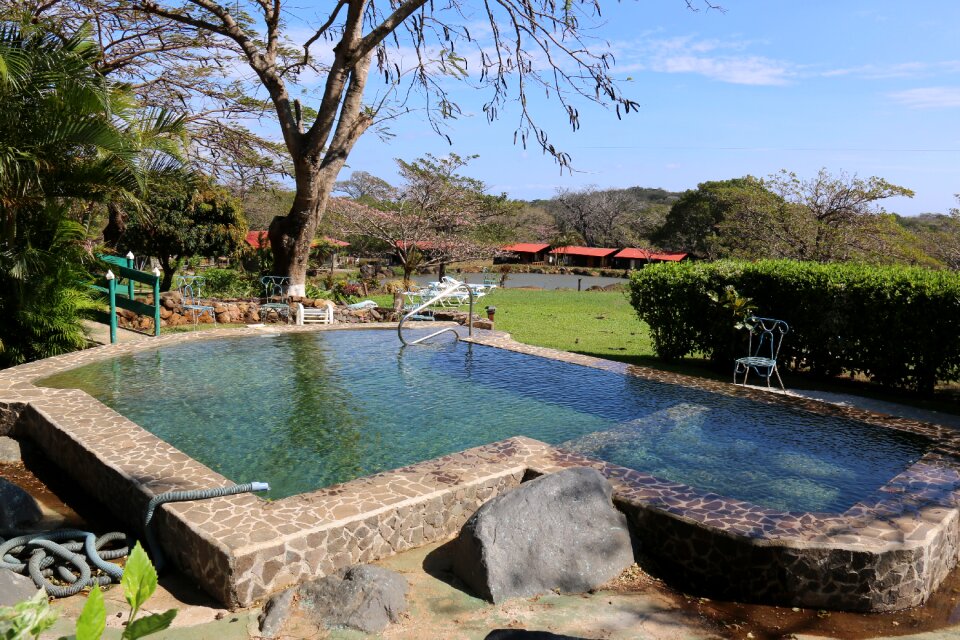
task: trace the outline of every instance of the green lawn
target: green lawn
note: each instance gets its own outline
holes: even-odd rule
[[[618,360],[633,360],[639,356],[653,356],[648,327],[640,321],[623,292],[583,292],[546,290],[498,289],[481,300],[481,308],[488,305],[497,307],[495,321],[497,330],[509,332],[519,342]]]

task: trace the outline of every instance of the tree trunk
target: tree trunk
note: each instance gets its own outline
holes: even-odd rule
[[[169,291],[171,287],[173,279],[177,269],[177,262],[175,261],[171,264],[170,256],[160,256],[158,258],[163,274],[160,285],[160,290],[163,292]]]
[[[110,203],[107,207],[108,213],[108,222],[102,232],[104,242],[109,246],[115,248],[123,235],[126,228],[126,217],[124,212],[118,204],[114,203]]]
[[[273,258],[273,275],[290,277],[290,284],[288,291],[290,296],[305,296],[305,283],[311,245],[334,184],[336,173],[329,177],[315,167],[306,162],[296,162],[297,186],[294,202],[288,215],[275,217],[271,223],[268,232]]]

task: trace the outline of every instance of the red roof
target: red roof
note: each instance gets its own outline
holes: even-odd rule
[[[552,254],[562,254],[597,257],[605,257],[617,251],[617,249],[574,246],[563,246],[548,252]]]
[[[663,253],[651,252],[643,249],[631,248],[627,248],[618,252],[613,258],[634,259],[664,261],[681,261],[689,254],[683,253]]]
[[[262,235],[264,245],[269,246],[269,240],[267,236],[267,231],[261,230],[257,230],[253,231],[250,231],[246,234],[245,241],[251,246],[256,249],[260,248],[261,244],[260,240]],[[348,242],[343,241],[330,237],[324,236],[324,240],[330,244],[340,247],[345,247],[350,246]],[[315,239],[311,244],[311,246],[317,246],[320,242]]]
[[[539,253],[549,248],[550,244],[526,243],[516,243],[502,247],[502,250],[517,253]]]

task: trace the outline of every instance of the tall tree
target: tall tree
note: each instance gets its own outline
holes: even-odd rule
[[[517,105],[519,119],[514,138],[523,144],[534,143],[566,168],[571,158],[551,143],[529,107],[531,91],[542,91],[557,100],[575,130],[579,125],[579,112],[573,101],[578,98],[610,105],[620,116],[638,106],[620,92],[611,75],[612,55],[588,33],[600,10],[599,0],[558,3],[553,0],[502,0],[472,4],[457,0],[437,5],[423,0],[394,1],[388,4],[374,0],[339,0],[314,24],[285,0],[130,0],[73,0],[73,4],[100,4],[104,12],[121,20],[107,32],[111,34],[134,28],[137,34],[152,34],[162,42],[164,25],[178,25],[169,32],[184,35],[187,42],[173,53],[162,51],[157,56],[201,54],[202,58],[176,62],[193,73],[175,84],[177,91],[191,92],[191,78],[213,84],[202,97],[236,106],[241,112],[267,114],[266,102],[277,119],[284,144],[290,157],[297,195],[288,215],[276,218],[269,228],[276,272],[293,277],[292,293],[302,293],[310,246],[341,168],[360,136],[406,111],[412,93],[423,93],[428,119],[439,133],[445,120],[461,113],[444,78],[458,78],[488,92],[483,110],[488,119],[498,118],[509,100]],[[293,96],[303,94],[305,77],[320,77],[323,89],[308,105]],[[290,16],[309,23],[306,37],[296,46],[286,36],[303,28],[288,29]],[[382,83],[375,97],[364,99],[373,64]],[[258,87],[243,83],[244,74],[235,73],[238,58],[251,69]],[[219,64],[230,70],[218,83],[225,86],[218,95],[212,69]],[[474,38],[468,25],[482,22],[484,37]],[[139,68],[170,70],[170,63]],[[253,99],[257,89],[266,91],[266,100]],[[692,9],[697,1],[709,6],[708,0],[683,0]],[[49,0],[45,4],[60,5],[68,0]],[[466,47],[473,47],[475,54],[468,57]],[[143,51],[155,52],[145,43]]]
[[[623,246],[641,241],[646,244],[648,235],[661,223],[664,213],[664,205],[654,205],[646,199],[650,192],[656,192],[661,190],[646,190],[638,188],[624,189],[602,189],[592,186],[577,190],[562,189],[549,201],[549,209],[554,215],[559,234],[577,234],[588,246]]]
[[[768,208],[779,204],[761,181],[751,176],[729,180],[704,182],[698,185],[697,189],[684,192],[671,207],[660,227],[653,232],[652,239],[657,245],[671,250],[687,252],[708,259],[714,259],[728,255],[728,248],[723,245],[720,226],[725,220],[735,217],[745,220],[763,215],[759,210]]]
[[[807,234],[794,238],[803,259],[825,262],[858,258],[873,252],[883,251],[886,247],[884,225],[879,215],[885,212],[878,202],[893,197],[913,197],[914,192],[904,187],[892,184],[879,177],[862,178],[841,173],[834,175],[822,168],[813,179],[802,180],[794,173],[783,171],[764,180],[764,186],[787,202],[802,208],[807,218]]]
[[[357,202],[375,204],[379,202],[390,201],[396,199],[396,190],[386,181],[365,171],[354,171],[347,180],[336,182],[335,192],[343,193],[349,198]]]

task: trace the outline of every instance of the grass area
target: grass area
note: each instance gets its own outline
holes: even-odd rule
[[[648,327],[640,321],[623,292],[587,292],[511,289],[498,289],[481,300],[483,306],[491,305],[497,308],[495,320],[497,329],[508,332],[519,342],[612,359],[653,355]]]

